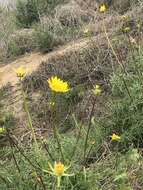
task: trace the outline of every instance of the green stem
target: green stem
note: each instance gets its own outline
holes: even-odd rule
[[[110,40],[107,33],[104,21],[103,22],[103,27],[106,38],[111,49],[113,54],[115,57],[123,72],[127,75],[127,74],[126,70],[124,66],[119,59],[116,53]],[[125,80],[123,75],[122,78],[122,79],[126,90],[132,102],[132,98],[129,90]]]
[[[58,190],[60,190],[61,182],[61,177],[57,177],[57,186]]]
[[[7,135],[8,137],[9,143],[11,148],[12,154],[13,159],[17,169],[20,175],[20,172],[21,174],[20,168],[16,159],[13,149],[13,144],[12,146],[13,142],[12,144],[11,140],[9,136],[9,131]]]
[[[57,142],[58,146],[59,149],[61,154],[62,160],[64,163],[64,157],[61,144],[58,136],[58,132],[56,127],[57,126],[53,125],[53,130],[54,136]]]
[[[94,100],[91,112],[90,111],[90,115],[88,127],[86,137],[84,147],[84,154],[83,159],[85,163],[86,153],[87,147],[89,135],[91,127],[91,121],[93,114],[96,101],[96,99],[94,99]]]
[[[35,147],[37,151],[38,149],[38,144],[36,138],[35,131],[33,126],[31,117],[28,106],[26,99],[26,96],[22,86],[21,79],[20,81],[22,93],[24,104],[24,109],[26,113],[28,121],[28,127],[31,131],[32,135],[32,140],[33,138],[36,147]]]
[[[75,145],[73,149],[73,152],[71,156],[70,161],[71,161],[75,154],[78,146],[78,144],[81,134],[82,125],[80,125],[79,129],[78,134]],[[76,125],[77,127],[78,125],[76,121],[75,118],[74,118]]]

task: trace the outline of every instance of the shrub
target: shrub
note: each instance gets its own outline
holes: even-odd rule
[[[21,1],[18,1],[17,6],[17,10],[16,14],[17,24],[21,27],[30,27],[34,22],[38,22],[39,20],[39,14],[37,5],[37,1],[33,0],[29,0],[23,1],[19,0]]]
[[[56,7],[56,17],[60,22],[63,26],[69,27],[73,27],[82,26],[84,22],[89,22],[90,18],[89,20],[89,14],[85,11],[82,10],[80,6],[77,3],[71,2],[69,3],[68,3],[64,5],[60,5]]]
[[[56,23],[51,22],[51,21],[50,19],[48,24],[48,22],[46,23],[42,23],[35,26],[34,29],[35,29],[34,36],[37,48],[43,52],[47,52],[51,51],[54,47],[62,43],[62,41],[60,35],[60,27],[59,23],[54,22]]]
[[[35,44],[33,38],[33,31],[29,29],[24,29],[26,30],[20,30],[14,33],[11,37],[8,43],[8,55],[6,56],[10,57],[14,57],[13,58],[20,55],[23,55],[24,53],[32,51],[35,47]]]
[[[54,9],[57,5],[66,2],[63,0],[24,0],[26,1],[19,0],[17,4],[17,6],[16,17],[18,26],[23,27],[29,28],[32,24],[37,22],[40,21],[40,17],[42,17],[44,15],[49,15],[53,14],[53,11]]]

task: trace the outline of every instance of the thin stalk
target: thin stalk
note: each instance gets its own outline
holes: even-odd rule
[[[93,123],[91,121],[93,114],[96,101],[96,99],[95,97],[93,104],[92,109],[90,113],[89,122],[86,136],[84,147],[84,152],[83,159],[85,163],[86,153],[87,147],[89,135],[91,127],[91,123]]]
[[[17,161],[13,151],[13,147],[10,145],[12,152],[12,156],[17,169],[19,173],[21,173],[20,168]]]
[[[28,121],[28,125],[30,130],[31,128],[32,137],[36,145],[37,146],[38,146],[37,143],[35,132],[34,128],[33,127],[32,121],[29,111],[28,107],[25,96],[23,96],[24,100],[24,109],[27,115]]]
[[[43,190],[47,190],[42,177],[40,176],[38,176],[40,180],[41,184],[43,188]]]
[[[12,137],[10,137],[10,134],[9,137],[14,146],[17,148],[21,155],[25,158],[25,160],[27,160],[28,162],[35,170],[41,170],[41,168],[40,167],[39,164],[37,163],[37,165],[34,165],[31,160],[23,153],[23,151],[19,148],[18,143],[15,143],[15,141],[12,138]],[[37,165],[38,165],[38,166]],[[39,167],[38,167],[39,166]]]
[[[85,164],[86,166],[87,160],[88,158],[94,146],[95,145],[91,145],[90,149],[89,150],[85,159]]]
[[[53,130],[54,136],[57,142],[59,150],[60,150],[60,152],[62,159],[63,163],[65,161],[62,149],[62,146],[59,139],[57,129],[55,125],[53,125]]]
[[[59,135],[57,128],[54,121],[55,121],[55,117],[52,117],[51,121],[49,122],[51,122],[51,126],[54,126],[52,127],[54,136],[55,140],[56,138],[57,143],[61,156],[63,163],[65,159],[64,158],[63,151],[62,150],[62,146],[58,135]],[[57,102],[57,100],[58,100],[56,95],[54,92],[52,97],[55,102]],[[51,115],[53,116],[54,115],[54,111],[52,108],[52,112]]]
[[[24,103],[23,101],[24,105],[24,109],[26,113],[28,121],[28,127],[31,131],[32,135],[32,140],[33,138],[36,147],[35,147],[37,152],[38,148],[38,144],[36,138],[35,131],[33,126],[31,117],[28,106],[26,99],[26,96],[24,91],[23,88],[21,80],[20,81],[21,87],[23,99]]]
[[[121,68],[126,75],[128,74],[126,71],[125,67],[124,66],[120,61],[114,49],[110,40],[108,36],[104,22],[103,20],[103,26],[105,35],[109,45],[112,51],[112,52],[116,59]],[[129,90],[125,80],[123,76],[122,75],[123,82],[126,90],[132,102],[132,98]]]
[[[103,20],[103,26],[105,35],[109,45],[112,51],[112,52],[116,59],[118,63],[121,67],[123,71],[127,74],[127,73],[123,65],[120,61],[114,49],[108,36],[104,22]]]
[[[46,143],[44,143],[44,147],[52,161],[56,161],[55,160],[49,150],[49,148],[48,148]]]
[[[7,135],[11,149],[12,152],[12,156],[17,169],[19,173],[21,173],[20,168],[17,161],[13,151],[13,145],[12,147],[13,144],[9,135],[9,132],[7,130]]]
[[[77,149],[78,143],[80,138],[82,126],[81,124],[79,129],[78,134],[75,145],[73,149],[73,152],[71,156],[70,161],[71,161],[75,154]],[[75,122],[77,126],[78,126],[77,122]],[[75,121],[75,118],[74,119]]]
[[[60,188],[61,184],[61,177],[57,177],[57,190],[58,190],[62,189]]]

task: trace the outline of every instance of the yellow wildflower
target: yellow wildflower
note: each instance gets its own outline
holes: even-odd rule
[[[99,7],[99,11],[100,13],[104,13],[106,10],[106,5],[105,4],[101,4]]]
[[[69,167],[65,167],[64,164],[59,161],[60,162],[55,162],[54,166],[53,168],[49,162],[49,166],[51,170],[52,171],[43,170],[43,171],[48,173],[57,177],[57,186],[59,189],[61,182],[61,177],[64,176],[73,176],[73,174],[68,174],[64,173],[68,170]]]
[[[84,31],[84,34],[88,34],[89,33],[89,29],[87,27]]]
[[[128,16],[127,15],[123,15],[122,17],[121,15],[121,19],[124,21],[127,21],[128,20]]]
[[[64,165],[60,162],[56,163],[58,162],[55,162],[54,167],[54,174],[59,177],[59,176],[63,176],[65,169]]]
[[[91,145],[94,145],[96,143],[93,139],[93,141],[91,141]]]
[[[57,77],[57,76],[53,77],[52,77],[49,79],[47,81],[49,85],[50,89],[56,92],[66,93],[67,92],[70,90],[69,87],[68,83],[63,81],[64,80],[62,80],[58,78]]]
[[[90,28],[84,28],[86,29],[82,32],[86,35],[89,36],[91,35],[91,30],[88,29]]]
[[[49,106],[53,107],[55,104],[55,102],[54,101],[50,101],[49,104]]]
[[[128,32],[130,31],[130,27],[125,27],[124,29],[123,27],[123,32],[127,33]]]
[[[22,66],[16,69],[13,70],[16,72],[17,77],[22,78],[23,78],[26,73],[26,71],[24,67]]]
[[[139,22],[137,25],[138,30],[139,29],[141,28],[141,24]]]
[[[96,85],[93,90],[93,92],[95,95],[96,96],[100,96],[102,91],[99,85]]]
[[[40,139],[41,140],[41,144],[46,144],[48,142],[46,140],[42,135]]]
[[[3,127],[0,127],[0,134],[4,134],[6,131],[7,130]]]
[[[111,137],[112,139],[112,141],[118,141],[122,138],[120,136],[115,134],[114,132]]]

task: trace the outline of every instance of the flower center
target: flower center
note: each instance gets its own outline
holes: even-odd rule
[[[64,166],[60,161],[59,163],[55,163],[54,170],[55,175],[60,176],[62,176],[64,172]]]

